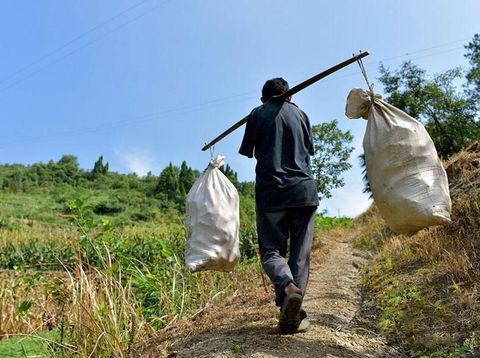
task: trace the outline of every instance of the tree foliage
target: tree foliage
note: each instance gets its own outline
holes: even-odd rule
[[[479,111],[480,107],[480,34],[475,34],[471,42],[464,47],[468,50],[465,55],[471,66],[466,72],[465,77],[462,70],[458,67],[430,77],[427,76],[427,72],[409,61],[403,63],[398,69],[393,72],[381,65],[380,69],[381,75],[380,80],[387,95],[386,100],[390,103],[422,121],[433,140],[440,156],[447,158],[471,143],[480,139]],[[366,171],[365,157],[363,153],[359,158],[363,176],[364,184],[363,192],[371,194],[371,190]],[[464,85],[460,90],[456,84],[460,80],[466,80]]]
[[[188,193],[193,185],[198,175],[198,172],[197,172],[187,165],[186,161],[183,161],[180,168],[179,175],[179,185],[180,193],[184,195],[188,194]]]
[[[373,197],[370,184],[367,173],[366,164],[365,154],[363,153],[357,158],[359,158],[360,166],[362,169],[362,178],[364,185],[364,187],[362,191],[364,194],[368,194],[370,199],[374,198]]]
[[[155,195],[160,199],[162,199],[166,201],[175,202],[175,199],[179,196],[180,192],[179,175],[179,168],[175,166],[171,163],[160,173],[155,191]]]
[[[380,69],[381,76],[378,80],[383,84],[387,102],[404,111],[422,122],[434,142],[439,155],[444,158],[448,158],[473,142],[480,139],[480,126],[478,120],[478,91],[480,82],[479,65],[480,41],[477,34],[473,42],[466,47],[470,50],[467,55],[473,67],[465,76],[471,88],[459,90],[456,84],[464,78],[463,71],[458,67],[429,77],[426,71],[409,61],[404,62],[397,70],[391,71],[381,64]]]
[[[81,174],[79,166],[77,157],[73,155],[63,155],[60,159],[56,164],[57,170],[56,169],[57,182],[65,182],[69,184],[76,184],[80,178]],[[54,167],[54,164],[50,162],[49,165]]]
[[[238,188],[239,184],[237,173],[231,168],[229,164],[225,164],[227,165],[220,167],[220,169],[234,185]]]
[[[352,134],[348,131],[343,131],[339,129],[337,119],[332,121],[313,126],[312,133],[315,154],[312,158],[312,169],[316,182],[320,198],[324,197],[328,198],[331,197],[331,190],[340,187],[344,186],[344,181],[341,176],[343,172],[351,168],[351,164],[348,162],[350,155],[354,148],[351,145],[353,138]]]
[[[109,170],[109,166],[108,162],[104,164],[103,161],[103,156],[100,156],[98,160],[94,163],[94,166],[91,172],[91,178],[94,179],[99,178],[97,177],[103,176],[107,174]]]
[[[476,109],[479,110],[480,105],[479,100],[480,102],[480,34],[475,34],[471,42],[464,47],[468,50],[465,56],[469,61],[471,68],[467,72],[466,76],[467,82],[467,92],[472,100],[476,105]]]

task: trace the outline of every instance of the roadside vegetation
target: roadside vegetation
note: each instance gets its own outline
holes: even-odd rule
[[[239,191],[241,206],[240,240],[242,259],[234,273],[188,273],[184,263],[184,249],[186,234],[184,223],[184,204],[187,191],[199,174],[184,162],[179,168],[170,163],[158,176],[150,174],[143,178],[109,172],[101,156],[90,171],[81,169],[75,156],[64,155],[59,161],[29,165],[9,164],[0,165],[0,315],[0,356],[62,356],[131,357],[155,332],[166,328],[186,317],[193,317],[207,307],[228,297],[267,284],[257,258],[255,221],[254,184],[249,182],[239,182],[235,173],[228,165],[224,171]],[[319,215],[315,221],[315,231],[320,232],[335,227],[350,227],[353,220]]]
[[[242,286],[255,283],[254,278],[259,272],[256,260],[253,191],[253,183],[239,183],[234,172],[228,166],[224,171],[237,186],[242,203],[241,243],[243,258],[235,273],[204,273],[190,274],[185,268],[183,255],[186,235],[184,224],[184,205],[186,193],[199,173],[187,166],[185,162],[179,167],[170,164],[157,176],[150,174],[143,178],[109,172],[101,156],[89,172],[79,168],[76,158],[66,154],[58,162],[38,163],[28,166],[16,164],[0,165],[0,356],[67,356],[125,357],[132,356],[136,349],[151,333],[230,295]]]
[[[410,237],[395,234],[387,229],[374,206],[356,220],[357,224],[362,226],[362,230],[355,240],[357,246],[371,251],[373,256],[371,261],[363,270],[363,284],[366,288],[371,302],[378,310],[378,327],[392,343],[403,345],[412,357],[471,357],[480,355],[480,289],[479,285],[480,267],[480,141],[452,158],[446,164],[446,170],[449,178],[451,198],[453,202],[451,223],[444,226],[425,229]]]

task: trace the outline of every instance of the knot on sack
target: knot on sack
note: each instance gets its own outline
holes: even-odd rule
[[[360,88],[354,88],[348,94],[346,103],[345,114],[348,118],[353,119],[362,118],[367,119],[371,106],[375,99],[382,99],[381,95],[373,93],[372,91],[366,91]]]
[[[212,168],[219,168],[223,166],[224,164],[224,156],[220,155],[215,156],[217,157],[211,159],[209,165]]]

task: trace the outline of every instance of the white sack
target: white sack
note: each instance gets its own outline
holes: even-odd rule
[[[367,118],[368,122],[363,142],[368,180],[369,180],[374,200],[388,226],[395,232],[410,235],[423,228],[448,222],[450,218],[451,203],[447,176],[431,139],[422,124],[402,111],[383,101],[378,96],[374,96],[373,103],[369,92],[359,89],[352,89],[348,95],[346,107],[346,115],[350,118]]]
[[[219,155],[211,161],[207,169],[196,181],[187,195],[187,218],[188,236],[185,254],[186,264],[190,271],[194,272],[203,270],[232,271],[240,257],[239,244],[239,197],[235,187],[219,169],[223,164],[223,156]]]

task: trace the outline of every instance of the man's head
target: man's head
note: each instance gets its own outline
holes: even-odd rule
[[[266,81],[262,89],[262,94],[261,101],[264,102],[268,101],[271,97],[279,95],[285,92],[289,89],[289,86],[287,81],[280,77],[278,78],[271,79]],[[285,100],[289,101],[290,97]]]

